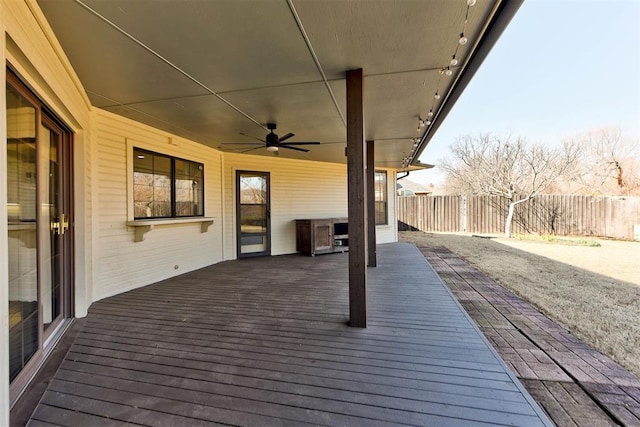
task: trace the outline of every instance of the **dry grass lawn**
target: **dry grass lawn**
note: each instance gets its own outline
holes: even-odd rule
[[[419,246],[443,246],[457,254],[507,288],[534,305],[542,312],[562,325],[591,346],[606,354],[640,377],[640,243],[605,240],[597,240],[602,246],[596,247],[567,245],[542,241],[476,237],[468,235],[414,232],[400,232],[401,240],[414,243]]]

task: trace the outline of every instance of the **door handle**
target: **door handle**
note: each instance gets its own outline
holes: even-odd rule
[[[65,215],[67,214],[62,213],[61,215],[60,213],[61,230],[61,234],[65,234],[65,233],[69,228],[69,221],[67,216]]]
[[[64,235],[67,230],[68,230],[69,226],[69,222],[67,216],[64,214],[60,214],[59,220],[51,223],[51,231],[56,234],[59,235]]]

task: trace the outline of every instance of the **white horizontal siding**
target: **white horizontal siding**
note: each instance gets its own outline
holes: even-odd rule
[[[75,268],[75,316],[82,317],[86,315],[89,305],[93,301],[92,292],[94,276],[93,241],[93,228],[95,224],[93,220],[93,194],[94,190],[92,176],[96,172],[93,166],[93,156],[94,148],[90,136],[90,129],[74,134],[74,179],[75,209],[74,213],[75,219],[75,251],[76,255]],[[78,198],[79,194],[83,195]]]
[[[96,267],[96,281],[93,291],[94,300],[100,299],[222,261],[222,197],[220,189],[221,156],[218,151],[190,141],[182,139],[96,108],[94,116],[94,138],[96,145],[95,153],[97,166],[96,187],[96,211],[97,225],[93,231],[97,234]],[[205,169],[205,216],[217,218],[207,233],[201,233],[200,223],[162,225],[156,226],[145,235],[145,241],[134,243],[134,228],[126,226],[130,202],[128,192],[128,151],[134,146],[173,156],[201,162]]]
[[[292,253],[296,252],[295,241],[295,219],[306,218],[338,217],[347,216],[346,166],[342,165],[322,162],[314,162],[282,158],[233,154],[225,153],[225,215],[227,219],[225,226],[225,258],[230,259],[236,258],[235,199],[235,189],[236,171],[242,170],[247,171],[270,172],[271,213],[271,234],[272,244],[271,251],[273,255]]]
[[[398,238],[397,229],[397,205],[396,174],[395,170],[387,170],[387,184],[388,206],[388,220],[387,225],[382,225],[376,226],[376,242],[380,244],[384,243],[397,242]]]
[[[271,223],[272,255],[296,253],[295,219],[343,217],[348,216],[347,173],[346,165],[271,157],[234,154],[225,153],[224,158],[225,200],[225,259],[235,259],[237,254],[236,233],[235,189],[236,171],[242,170],[247,171],[269,172],[271,188]],[[397,241],[395,207],[395,173],[390,170],[388,174],[389,214],[389,225],[376,227],[378,243]]]

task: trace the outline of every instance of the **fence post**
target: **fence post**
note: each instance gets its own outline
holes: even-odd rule
[[[460,231],[464,233],[467,229],[467,199],[466,195],[461,197],[460,212]]]

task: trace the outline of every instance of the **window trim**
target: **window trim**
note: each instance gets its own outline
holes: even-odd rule
[[[159,147],[155,147],[127,138],[126,137],[127,155],[127,215],[126,226],[132,226],[143,221],[162,222],[165,224],[192,222],[202,222],[214,220],[214,218],[206,216],[206,188],[205,184],[206,178],[206,166],[205,162],[195,160],[191,158],[184,157],[170,150],[157,151]],[[134,190],[134,169],[135,165],[134,152],[135,148],[152,154],[185,161],[201,164],[203,165],[202,184],[203,205],[202,214],[189,216],[150,217],[144,217],[136,218],[135,213]],[[171,201],[172,209],[172,213],[175,213],[175,179],[172,177]],[[172,138],[168,137],[170,143]]]
[[[388,226],[389,224],[389,178],[387,170],[379,170],[375,169],[374,172],[374,204],[377,209],[377,203],[384,203],[385,209],[385,215],[384,222],[378,223],[374,216],[375,226]],[[375,200],[376,188],[376,175],[383,173],[385,177],[384,188],[384,200],[382,201]],[[374,214],[378,210],[374,209]]]
[[[156,147],[126,138],[125,140],[127,149],[127,219],[125,222],[126,230],[134,232],[134,243],[145,241],[145,235],[156,227],[170,227],[177,224],[200,224],[200,233],[206,233],[215,222],[215,217],[206,216],[206,204],[204,201],[206,198],[206,194],[204,186],[205,176],[203,172],[203,215],[199,216],[160,218],[151,219],[147,218],[134,219],[134,158],[133,153],[135,148],[163,155],[206,165],[206,163],[172,154],[170,150],[163,152],[158,152]],[[171,137],[168,137],[169,143],[173,142]]]

